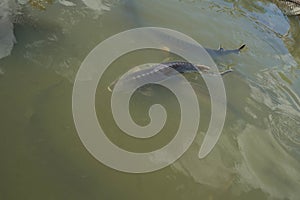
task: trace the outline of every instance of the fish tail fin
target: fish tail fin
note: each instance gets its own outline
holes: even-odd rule
[[[246,44],[244,44],[242,45],[237,49],[240,51],[246,47]]]

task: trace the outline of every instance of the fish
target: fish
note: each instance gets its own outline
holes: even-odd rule
[[[189,73],[209,73],[210,67],[205,65],[199,64],[195,64],[185,61],[174,61],[170,62],[166,62],[155,64],[147,64],[135,67],[127,73],[126,77],[120,80],[123,82],[119,83],[129,88],[133,88],[137,85],[142,85],[146,82],[158,83],[173,77],[174,76],[178,75],[178,73],[182,74]],[[217,50],[206,48],[205,49],[210,56],[215,57],[223,56],[231,54],[238,54],[247,46],[244,44],[239,47],[239,48],[227,50],[221,47]],[[110,84],[107,88],[110,92],[112,92],[116,84],[120,79],[120,77]],[[219,73],[219,75],[223,76],[233,71],[231,68],[226,70]],[[191,47],[194,45],[187,44]],[[185,44],[187,43],[182,43]]]
[[[206,48],[205,49],[210,56],[214,58],[215,57],[221,56],[225,56],[231,54],[238,54],[247,46],[244,44],[242,45],[238,48],[234,49],[224,49],[224,48],[220,46],[218,50]]]
[[[183,61],[173,61],[169,62],[154,64],[149,64],[143,65],[142,64],[143,68],[139,66],[134,68],[134,70],[129,71],[127,76],[121,80],[121,85],[127,85],[129,89],[136,85],[140,85],[139,83],[149,82],[158,83],[178,75],[178,73],[182,74],[189,73],[197,73],[201,72],[204,73],[208,73],[211,67],[204,65],[198,64],[194,64],[189,62]],[[112,92],[116,84],[120,79],[120,78],[111,83],[108,87],[108,91]],[[224,75],[233,71],[231,68],[220,73],[220,75]]]

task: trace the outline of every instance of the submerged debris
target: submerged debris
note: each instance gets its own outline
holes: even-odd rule
[[[40,10],[44,10],[46,9],[46,5],[48,4],[52,4],[53,2],[53,0],[29,0],[28,2],[31,6]]]
[[[300,15],[300,0],[275,0],[275,2],[282,11],[287,15]]]

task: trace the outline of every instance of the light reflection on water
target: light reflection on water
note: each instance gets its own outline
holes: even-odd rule
[[[111,9],[100,15],[85,8],[80,4],[75,7],[64,7],[58,4],[48,7],[46,12],[34,11],[29,8],[25,10],[24,23],[15,25],[15,32],[18,42],[15,46],[11,56],[5,58],[0,61],[0,118],[2,127],[0,145],[2,179],[0,193],[0,199],[84,199],[254,199],[295,199],[299,198],[300,176],[300,100],[299,79],[300,71],[299,42],[300,22],[298,17],[286,18],[277,7],[267,1],[224,1],[218,0],[210,1],[168,0],[164,1],[128,0],[114,4]],[[133,175],[116,172],[100,164],[89,155],[80,142],[74,127],[71,110],[71,100],[72,84],[80,63],[94,46],[108,37],[124,30],[141,26],[158,26],[175,29],[191,36],[205,47],[216,48],[221,44],[227,48],[234,48],[243,43],[247,43],[247,50],[238,56],[234,55],[216,60],[219,65],[232,66],[236,71],[224,77],[228,100],[228,111],[224,131],[214,151],[205,160],[198,160],[197,155],[210,118],[209,110],[210,104],[206,88],[194,85],[198,95],[201,108],[201,126],[195,142],[182,158],[171,166],[158,172],[142,175]],[[179,120],[177,104],[173,97],[162,88],[157,88],[158,95],[148,100],[142,96],[136,95],[133,101],[142,102],[132,112],[138,124],[146,124],[148,119],[144,113],[149,105],[160,100],[174,117],[170,121],[160,137],[141,144],[123,136],[116,127],[109,113],[109,106],[97,102],[97,112],[106,129],[117,133],[108,137],[121,146],[129,146],[143,151],[159,147],[172,138],[171,132],[178,127],[173,125]],[[144,51],[128,55],[113,64],[99,87],[97,97],[109,102],[110,95],[105,86],[131,67],[144,62],[157,62],[177,57],[159,52]],[[159,92],[165,95],[159,97]]]

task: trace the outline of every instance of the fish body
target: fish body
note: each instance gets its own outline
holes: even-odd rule
[[[239,47],[240,48],[235,49],[231,49],[227,50],[221,47],[218,49],[217,50],[213,49],[205,48],[205,49],[211,57],[212,57],[225,56],[231,54],[238,54],[242,51],[241,50],[245,48],[247,46],[244,44]]]
[[[155,64],[151,64],[141,65],[144,67],[136,67],[132,70],[129,71],[125,77],[125,78],[121,79],[121,84],[130,88],[134,87],[134,85],[143,85],[142,83],[148,82],[157,83],[168,79],[174,76],[178,75],[178,73],[182,74],[187,73],[193,73],[206,72],[211,69],[210,68],[210,67],[203,65],[193,64],[189,62],[183,61],[173,61],[175,62],[170,62]],[[108,90],[112,91],[115,85],[120,79],[118,79],[109,85]],[[219,74],[222,75],[229,73],[233,70],[228,70]]]

